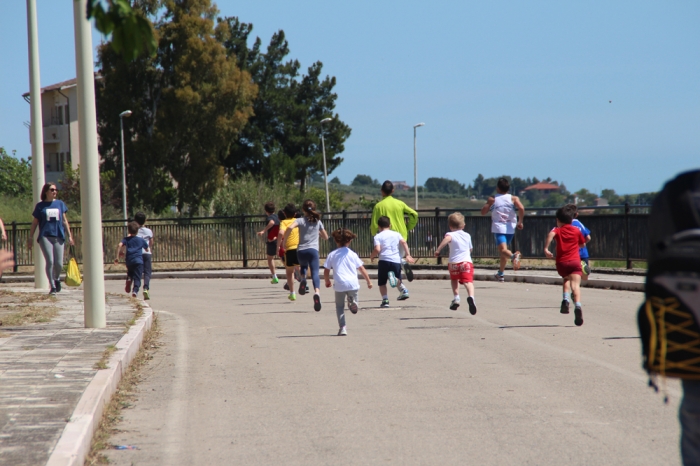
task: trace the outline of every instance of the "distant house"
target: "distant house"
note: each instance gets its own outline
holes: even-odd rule
[[[404,181],[392,181],[395,190],[407,191],[411,189],[411,187]]]
[[[46,182],[57,183],[64,173],[64,165],[69,164],[74,168],[78,166],[79,158],[77,108],[77,79],[72,79],[47,86],[41,89],[41,105],[43,133],[43,147],[45,166],[45,176]],[[23,96],[25,100],[30,101],[30,93],[26,92]]]
[[[544,182],[540,182],[533,185],[527,187],[522,191],[527,192],[532,191],[539,192],[545,196],[551,193],[559,192],[560,186],[549,183]]]

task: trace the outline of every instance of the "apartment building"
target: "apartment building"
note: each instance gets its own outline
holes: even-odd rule
[[[73,168],[77,168],[79,161],[79,157],[77,101],[77,79],[72,79],[47,86],[41,89],[41,100],[43,135],[43,147],[45,167],[45,181],[57,184],[64,174],[64,168],[67,163]],[[30,102],[30,93],[23,94],[25,101]]]

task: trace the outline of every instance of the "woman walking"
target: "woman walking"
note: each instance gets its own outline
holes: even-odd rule
[[[69,244],[73,245],[74,243],[66,215],[68,209],[64,202],[57,199],[57,189],[55,184],[49,182],[43,186],[41,193],[41,202],[37,203],[33,212],[33,218],[27,247],[31,249],[35,231],[39,226],[38,242],[46,262],[46,274],[51,287],[50,294],[55,294],[61,290],[60,274],[62,270],[65,238],[67,232]]]
[[[308,199],[303,202],[302,209],[303,217],[297,219],[285,230],[285,238],[289,235],[293,229],[299,228],[299,244],[297,250],[297,257],[301,266],[301,273],[302,277],[299,287],[299,294],[303,296],[306,292],[306,272],[310,267],[314,291],[314,307],[315,311],[321,311],[320,292],[320,283],[319,270],[320,266],[319,253],[319,235],[325,240],[329,238],[320,219],[321,215],[316,209],[316,203],[312,200]]]

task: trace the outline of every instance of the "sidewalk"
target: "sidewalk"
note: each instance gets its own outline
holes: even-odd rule
[[[58,308],[58,315],[49,322],[12,327],[0,326],[0,463],[16,465],[42,465],[46,464],[59,439],[74,415],[76,407],[99,371],[93,367],[102,358],[107,346],[116,345],[125,335],[125,324],[135,316],[135,305],[125,296],[107,295],[107,327],[103,329],[85,329],[83,319],[83,289],[63,289],[52,305]],[[17,293],[45,293],[23,285],[5,286],[0,289]]]

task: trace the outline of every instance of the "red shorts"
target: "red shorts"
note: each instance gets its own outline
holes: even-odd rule
[[[565,262],[556,262],[556,269],[560,276],[564,277],[575,274],[580,276],[584,275],[583,274],[580,261],[569,261]]]
[[[473,282],[473,277],[474,271],[472,262],[462,262],[460,263],[452,263],[448,264],[448,268],[450,275],[450,280],[458,280],[460,284],[469,283]]]

